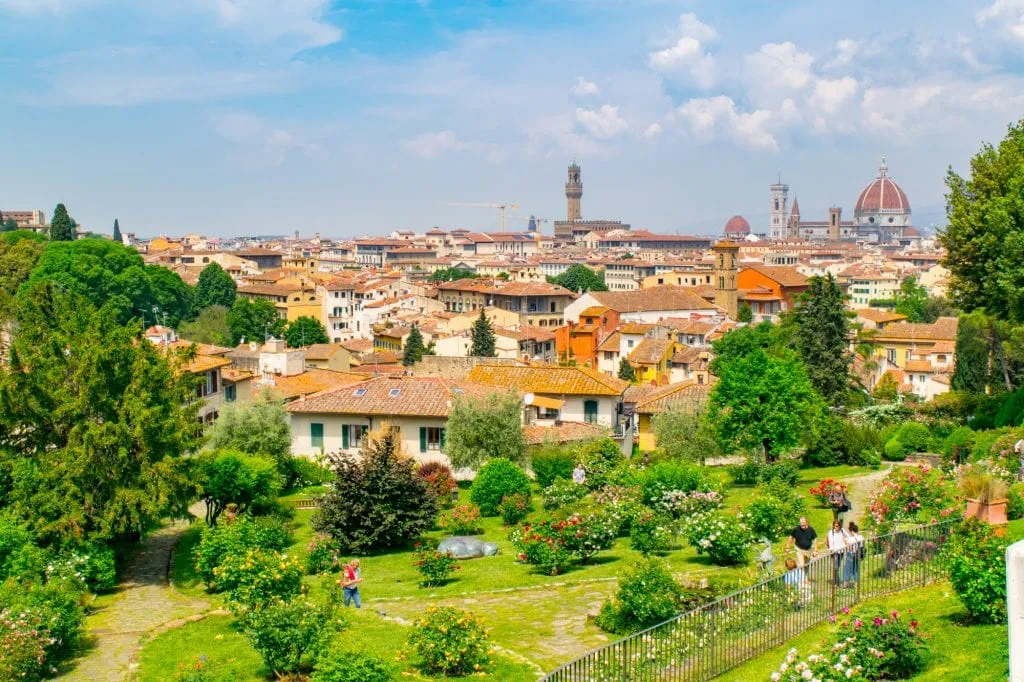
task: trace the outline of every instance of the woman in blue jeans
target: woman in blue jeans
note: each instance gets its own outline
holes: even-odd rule
[[[859,581],[859,566],[865,552],[865,539],[859,532],[859,526],[851,520],[848,524],[846,533],[847,539],[847,547],[844,574],[844,581],[847,585]]]
[[[343,578],[337,582],[343,587],[343,601],[345,608],[349,607],[350,603],[354,602],[356,609],[361,608],[361,598],[359,590],[359,585],[362,581],[360,569],[360,563],[358,559],[354,559],[343,567]]]

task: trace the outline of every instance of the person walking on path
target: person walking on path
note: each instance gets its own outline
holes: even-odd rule
[[[343,567],[343,578],[337,582],[343,587],[343,602],[345,607],[349,608],[350,602],[354,602],[356,609],[361,608],[361,599],[359,586],[362,581],[360,567],[360,563],[358,559],[354,559]]]
[[[847,538],[842,524],[839,520],[835,520],[827,534],[826,541],[827,548],[832,561],[834,577],[834,584],[839,586],[843,573],[843,564],[847,549]]]
[[[848,497],[845,487],[834,490],[829,497],[829,501],[833,514],[833,522],[837,521],[842,525],[846,520],[846,515],[852,508],[852,504]]]
[[[787,540],[785,551],[788,553],[795,543],[796,561],[798,567],[802,568],[816,555],[817,549],[817,534],[813,527],[810,526],[806,517],[800,517],[798,526],[794,528]]]
[[[850,521],[848,525],[846,533],[846,553],[844,575],[844,581],[847,585],[851,586],[859,580],[859,571],[860,563],[866,552],[864,537],[859,532],[859,528],[856,522]]]

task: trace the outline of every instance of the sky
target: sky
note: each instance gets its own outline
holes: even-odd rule
[[[1024,114],[1024,0],[781,1],[547,0],[0,0],[0,210],[44,209],[62,201],[82,226],[108,232],[117,217],[123,230],[142,237],[197,232],[220,236],[291,234],[340,238],[428,228],[498,230],[498,210],[450,205],[455,202],[518,203],[520,216],[564,219],[566,166],[574,160],[582,166],[584,219],[617,219],[654,232],[715,234],[734,213],[746,216],[755,231],[767,231],[769,185],[781,178],[799,200],[804,219],[825,219],[830,204],[851,215],[859,191],[875,176],[882,156],[909,198],[918,226],[942,225],[945,169],[967,170],[970,156]],[[510,220],[509,229],[524,229],[526,222]]]

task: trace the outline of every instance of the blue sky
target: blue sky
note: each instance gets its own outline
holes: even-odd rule
[[[909,197],[919,225],[941,222],[945,168],[962,169],[982,142],[999,140],[1008,123],[1024,114],[1024,0],[789,2],[554,0],[443,2],[439,0],[0,0],[0,87],[4,94],[0,112],[0,209],[43,208],[49,214],[59,200],[88,228],[107,231],[117,216],[124,230],[146,236],[197,231],[224,236],[291,233],[342,237],[428,227],[497,229],[497,211],[449,206],[445,202],[519,202],[523,214],[563,218],[565,168],[574,158],[583,166],[583,217],[619,219],[660,232],[715,233],[733,213],[745,214],[757,231],[767,224],[768,186],[781,172],[806,217],[823,217],[830,203],[851,212],[858,192],[874,175],[882,155]]]

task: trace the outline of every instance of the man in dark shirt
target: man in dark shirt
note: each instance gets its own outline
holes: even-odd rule
[[[815,530],[810,526],[806,517],[800,517],[798,526],[794,528],[787,540],[786,549],[787,554],[795,542],[796,548],[796,559],[798,567],[804,567],[807,562],[813,558],[816,553],[816,544],[817,535]]]

